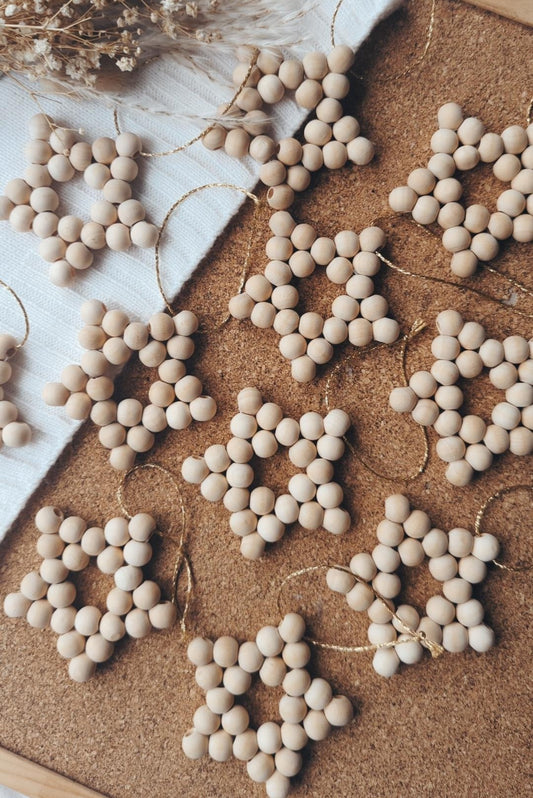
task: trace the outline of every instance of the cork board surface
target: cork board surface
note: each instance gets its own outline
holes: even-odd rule
[[[446,655],[405,668],[390,681],[374,674],[370,654],[313,653],[312,669],[354,700],[356,715],[353,724],[307,749],[303,773],[294,780],[293,796],[462,796],[499,798],[532,794],[528,768],[531,720],[531,584],[529,574],[492,570],[480,593],[498,644],[489,654]],[[55,648],[56,636],[0,615],[1,745],[115,798],[198,798],[239,798],[264,795],[264,788],[251,782],[242,763],[189,762],[181,753],[181,738],[202,698],[178,630],[120,643],[112,660],[85,686],[71,682]],[[294,527],[258,564],[242,559],[224,507],[203,501],[196,486],[181,483],[188,514],[188,546],[196,584],[190,619],[190,633],[252,639],[260,626],[278,621],[277,594],[282,576],[302,567],[331,562],[347,564],[354,553],[372,548],[386,495],[403,490],[440,528],[473,527],[477,509],[485,498],[502,487],[531,481],[531,458],[504,457],[466,489],[454,488],[444,480],[444,467],[433,452],[425,474],[406,484],[401,478],[415,471],[423,449],[420,432],[411,421],[388,411],[388,392],[401,378],[397,346],[350,360],[335,373],[335,404],[350,411],[358,454],[393,481],[379,478],[348,452],[337,470],[354,523],[350,532],[339,538]],[[366,80],[356,82],[349,102],[365,133],[377,143],[378,157],[368,168],[320,174],[294,209],[298,220],[316,222],[321,235],[334,235],[339,229],[360,229],[387,212],[387,193],[427,160],[438,106],[454,99],[496,131],[524,120],[531,90],[531,33],[527,28],[453,0],[438,2],[434,39],[426,60],[409,75],[391,80],[422,49],[430,8],[429,2],[408,5],[379,27],[358,55],[355,68]],[[279,356],[276,334],[234,321],[198,339],[195,369],[219,404],[216,419],[185,431],[161,435],[149,458],[179,474],[182,459],[216,442],[226,442],[238,390],[255,384],[267,399],[280,403],[288,415],[322,409],[327,375],[347,352],[340,351],[312,385],[302,387],[290,380],[288,363]],[[30,502],[2,546],[0,576],[3,594],[16,589],[23,575],[38,564],[33,517],[41,505],[54,504],[99,524],[118,513],[116,498],[117,474],[112,471],[93,425],[85,425]],[[430,326],[409,349],[408,371],[431,366],[430,346],[437,312],[450,306],[485,325],[491,337],[531,333],[532,322],[460,289],[406,277],[384,268],[379,283],[404,331],[419,316]],[[179,297],[178,306],[195,310],[208,328],[217,324],[238,281],[253,213],[245,206]],[[313,635],[345,645],[366,642],[366,617],[352,612],[341,597],[327,590],[323,572],[294,581],[282,594],[283,610],[302,610]],[[438,239],[404,222],[386,222],[389,258],[413,271],[449,278],[448,257]],[[500,536],[507,561],[530,560],[531,493],[521,491],[493,504],[483,528]],[[155,472],[140,472],[127,491],[132,510],[154,511],[164,529],[179,517],[171,486]],[[530,284],[531,248],[513,243],[495,265]],[[467,196],[494,206],[499,189],[486,166],[465,179]],[[278,692],[261,687],[249,699],[255,724],[276,717]],[[498,395],[485,378],[466,386],[468,405],[487,416]],[[151,376],[132,363],[120,379],[121,395],[145,395]],[[407,597],[422,607],[432,588],[424,567],[406,574]],[[152,572],[168,588],[175,554],[170,543],[157,550]],[[291,472],[284,455],[261,468],[267,484],[281,489]],[[508,296],[508,286],[496,276],[480,272],[469,284],[500,298]],[[80,583],[82,597],[102,602],[106,582],[89,570]],[[317,309],[325,308],[333,295],[315,276],[304,296]],[[264,212],[252,250],[252,272],[261,269],[267,226]],[[165,268],[172,268],[171,242],[164,249]],[[170,235],[179,235],[179,217],[171,224]]]

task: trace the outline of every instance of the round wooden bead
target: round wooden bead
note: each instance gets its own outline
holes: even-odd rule
[[[417,201],[418,196],[415,190],[407,185],[393,189],[389,195],[389,204],[392,210],[399,213],[406,213],[412,211]]]
[[[72,606],[63,607],[55,609],[50,620],[50,627],[57,635],[64,634],[73,629],[76,613],[76,609]]]
[[[125,625],[121,618],[111,612],[107,612],[102,617],[100,622],[99,631],[104,639],[112,643],[122,639],[126,633]]]
[[[194,729],[190,729],[184,736],[182,740],[182,749],[186,757],[193,760],[199,759],[208,752],[209,741],[209,737],[200,733]]]
[[[139,639],[145,637],[150,633],[152,626],[147,612],[138,608],[134,608],[126,616],[124,621],[127,634],[134,638]]]
[[[160,630],[167,630],[171,628],[176,621],[178,612],[176,605],[170,601],[165,601],[157,604],[149,610],[149,621],[154,628]]]
[[[89,680],[94,674],[96,670],[96,663],[89,658],[86,653],[82,653],[70,660],[68,670],[70,678],[77,682],[83,683]]]
[[[420,224],[425,225],[431,224],[436,220],[440,210],[440,203],[432,196],[420,196],[417,201],[412,211],[412,216],[414,220]]]
[[[84,651],[85,647],[86,637],[73,630],[59,636],[57,642],[57,648],[58,652],[63,658],[70,659],[80,654]]]
[[[26,597],[20,592],[16,593],[11,593],[6,595],[3,606],[5,614],[11,618],[20,618],[25,617],[27,612],[31,605],[32,600]]]
[[[330,732],[331,728],[329,723],[327,720],[323,711],[314,710],[310,710],[303,721],[303,727],[310,740],[319,741],[326,739]]]

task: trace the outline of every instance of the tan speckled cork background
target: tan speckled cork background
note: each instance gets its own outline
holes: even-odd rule
[[[351,726],[306,749],[303,773],[294,780],[293,796],[400,798],[407,796],[502,798],[531,796],[530,749],[531,713],[531,574],[492,570],[479,593],[497,638],[496,648],[482,656],[470,651],[407,667],[389,681],[374,674],[370,655],[315,651],[311,668],[353,699],[357,714]],[[122,641],[113,657],[87,685],[70,682],[66,664],[55,651],[56,636],[0,615],[0,744],[114,798],[260,798],[265,788],[250,781],[243,762],[186,761],[180,741],[202,699],[177,628],[139,641]],[[473,527],[476,511],[485,498],[502,487],[532,481],[532,459],[506,455],[466,489],[453,488],[444,478],[444,464],[434,455],[435,434],[430,434],[432,454],[425,474],[407,483],[401,478],[415,471],[423,450],[419,428],[388,409],[388,392],[400,379],[398,346],[365,354],[335,372],[335,403],[350,411],[358,453],[392,481],[378,477],[348,452],[337,470],[355,523],[342,538],[294,527],[258,564],[243,560],[224,507],[203,501],[196,486],[181,484],[188,515],[188,547],[196,583],[189,622],[190,633],[251,639],[260,626],[278,621],[277,592],[282,577],[297,568],[329,562],[347,564],[354,553],[372,548],[386,495],[402,490],[442,528]],[[532,88],[532,30],[455,0],[438,0],[433,41],[427,57],[410,75],[390,80],[422,50],[431,6],[426,0],[408,5],[379,27],[357,56],[355,69],[365,81],[354,80],[349,106],[377,147],[377,159],[368,167],[320,173],[294,209],[299,220],[315,222],[322,236],[363,227],[387,212],[387,194],[417,166],[426,165],[438,106],[453,99],[497,133],[513,123],[524,123]],[[315,382],[304,387],[291,381],[289,366],[278,353],[276,333],[233,321],[223,328],[199,338],[194,368],[218,402],[219,412],[211,422],[160,436],[148,459],[179,473],[182,460],[212,443],[226,441],[239,389],[253,384],[291,415],[322,408],[326,377],[347,352],[341,349]],[[99,524],[117,513],[117,474],[111,470],[94,426],[87,423],[44,482],[2,545],[0,568],[2,594],[16,589],[23,575],[38,564],[33,517],[41,505],[54,504]],[[378,281],[404,331],[421,315],[430,326],[408,350],[408,371],[429,367],[435,316],[449,306],[484,324],[490,336],[532,335],[532,322],[464,290],[406,277],[384,268]],[[245,207],[182,292],[176,306],[195,310],[209,328],[218,322],[238,282],[252,218],[252,207]],[[283,592],[283,608],[304,612],[312,635],[342,644],[366,643],[366,616],[351,612],[341,597],[328,591],[321,571],[291,583]],[[504,561],[531,561],[531,494],[521,490],[492,505],[483,527],[501,538]],[[386,223],[389,258],[412,271],[448,278],[448,257],[439,240],[403,221]],[[141,472],[126,491],[132,509],[156,513],[163,529],[179,517],[170,483],[155,472]],[[494,265],[531,285],[531,246],[512,243]],[[465,178],[466,196],[494,206],[499,188],[488,166]],[[499,396],[485,377],[465,387],[468,407],[487,416]],[[276,718],[278,691],[259,687],[249,699],[255,724]],[[405,575],[406,597],[422,608],[434,587],[424,566]],[[153,375],[131,364],[118,382],[121,395],[145,396]],[[314,275],[304,293],[307,308],[325,309],[334,294]],[[261,475],[280,490],[291,472],[285,455],[261,466]],[[169,588],[174,552],[169,543],[158,550],[151,572]],[[468,283],[499,298],[508,296],[509,286],[495,275],[481,272]],[[92,569],[80,580],[82,597],[102,602],[107,582]],[[261,270],[268,223],[264,211],[252,252],[252,272]],[[166,268],[171,268],[171,241],[166,242]],[[533,301],[525,297],[520,306],[533,313]]]

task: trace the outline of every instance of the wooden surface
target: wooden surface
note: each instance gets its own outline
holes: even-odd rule
[[[315,651],[311,668],[353,699],[356,709],[355,723],[306,751],[303,774],[294,780],[294,798],[328,796],[506,798],[530,797],[531,667],[531,575],[491,571],[480,593],[498,644],[489,654],[447,655],[406,668],[389,682],[374,674],[369,656]],[[56,650],[56,635],[0,616],[0,744],[114,798],[261,798],[265,787],[251,783],[242,763],[189,762],[181,753],[181,739],[202,699],[178,629],[120,643],[113,658],[86,686],[72,683]],[[250,639],[261,625],[278,622],[277,595],[282,576],[305,566],[335,561],[345,565],[356,552],[373,548],[386,495],[402,490],[442,528],[473,527],[476,511],[485,498],[503,486],[531,481],[531,458],[500,457],[494,467],[463,490],[446,483],[443,463],[432,453],[426,473],[410,483],[402,480],[420,463],[421,445],[418,427],[388,409],[388,392],[399,380],[398,349],[391,347],[349,361],[336,373],[336,403],[350,411],[359,454],[390,479],[378,478],[349,453],[338,469],[354,524],[342,538],[295,527],[257,564],[242,559],[224,507],[203,501],[196,486],[182,484],[188,515],[188,547],[196,579],[189,633]],[[366,79],[355,83],[346,107],[360,119],[362,131],[376,142],[378,156],[370,166],[320,174],[294,210],[300,220],[314,222],[323,236],[347,227],[359,230],[387,212],[387,195],[414,168],[426,164],[438,106],[454,99],[496,131],[524,121],[532,87],[530,30],[455,0],[443,0],[437,4],[434,40],[426,59],[412,74],[392,80],[423,47],[431,3],[415,2],[380,26],[356,59],[355,71]],[[343,348],[312,385],[300,386],[290,380],[288,363],[279,356],[276,333],[233,322],[199,338],[194,367],[220,408],[212,422],[161,435],[149,459],[178,473],[184,457],[226,440],[238,390],[253,384],[290,414],[322,409],[327,374],[349,351]],[[23,512],[2,547],[0,577],[3,593],[17,589],[21,577],[36,565],[34,515],[41,505],[54,504],[100,524],[117,513],[117,480],[92,424],[84,426]],[[437,312],[451,306],[485,325],[490,336],[532,335],[532,322],[462,290],[402,276],[385,269],[378,281],[404,331],[421,315],[430,325],[409,350],[408,371],[431,366],[430,346]],[[238,282],[252,218],[251,208],[245,207],[179,297],[179,306],[197,311],[208,328],[217,325]],[[367,622],[327,589],[322,573],[292,583],[283,593],[283,608],[303,611],[313,635],[342,644],[365,643]],[[449,258],[439,240],[403,221],[387,221],[389,258],[413,271],[449,278]],[[522,491],[492,505],[483,528],[500,536],[506,561],[531,560],[531,495]],[[164,529],[177,520],[178,512],[168,484],[152,471],[131,484],[128,494],[132,509],[156,513]],[[494,265],[531,285],[531,245],[510,244]],[[499,187],[486,166],[465,178],[466,196],[494,207]],[[466,387],[468,407],[487,415],[498,396],[485,376]],[[120,379],[121,392],[145,397],[152,376],[132,363]],[[277,693],[259,688],[249,704],[256,724],[276,716]],[[407,597],[422,608],[432,587],[425,568],[407,574]],[[174,553],[169,544],[156,552],[151,573],[169,589]],[[332,291],[316,275],[304,292],[307,308],[326,309]],[[81,598],[102,602],[108,584],[88,571],[80,581]],[[282,488],[292,472],[283,456],[261,470],[274,488]],[[500,298],[509,296],[508,286],[492,274],[480,273],[469,283]],[[265,216],[253,244],[252,271],[262,269],[267,231]],[[179,216],[171,222],[164,254],[165,268],[172,268],[172,236],[179,236]],[[349,23],[340,9],[338,30]],[[533,301],[524,299],[521,306],[533,313]]]
[[[5,749],[0,747],[0,784],[22,793],[29,798],[104,798],[101,794],[76,783],[69,779]]]
[[[533,26],[533,3],[529,0],[465,0],[479,7],[504,16],[521,23]]]

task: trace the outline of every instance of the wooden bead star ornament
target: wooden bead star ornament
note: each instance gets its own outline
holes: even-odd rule
[[[193,726],[183,737],[182,750],[189,759],[199,759],[205,755],[218,762],[225,762],[233,757],[246,763],[248,776],[255,782],[264,784],[268,798],[287,798],[291,789],[291,779],[299,773],[303,765],[302,752],[310,741],[322,741],[336,728],[346,726],[353,719],[353,707],[347,696],[335,695],[329,682],[322,678],[313,678],[309,671],[310,649],[304,638],[306,621],[297,613],[287,613],[279,624],[261,627],[254,639],[240,644],[233,637],[223,636],[214,641],[200,637],[192,640],[188,648],[188,658],[196,668],[196,683],[205,693],[205,703],[194,712]],[[271,688],[281,688],[282,692],[279,701],[279,718],[255,726],[246,708],[239,700],[246,699],[257,675],[261,683]]]
[[[431,344],[431,352],[435,359],[430,371],[419,371],[411,375],[408,387],[394,387],[389,398],[391,407],[398,412],[407,413],[420,425],[433,428],[440,437],[436,445],[437,455],[447,464],[446,477],[454,485],[463,486],[469,483],[477,473],[489,469],[495,456],[509,451],[518,456],[527,456],[533,452],[533,339],[529,341],[518,335],[509,336],[502,341],[488,338],[484,327],[479,323],[465,320],[457,311],[450,309],[439,313],[436,322],[438,333]],[[461,415],[464,399],[463,392],[457,383],[461,380],[474,379],[486,370],[493,386],[504,393],[502,400],[493,407],[489,421],[475,414]]]
[[[364,347],[372,342],[393,343],[401,335],[398,323],[388,316],[389,308],[387,300],[376,292],[374,279],[382,265],[377,253],[385,244],[385,234],[378,226],[367,227],[358,234],[348,230],[341,231],[334,238],[320,237],[310,224],[298,224],[288,211],[278,211],[272,215],[269,225],[273,234],[266,244],[267,264],[262,273],[249,277],[244,286],[244,291],[229,301],[229,313],[240,321],[249,318],[256,327],[263,329],[273,328],[280,336],[279,347],[282,356],[291,362],[291,376],[299,382],[305,383],[315,379],[318,367],[330,361],[334,353],[334,347],[348,340],[354,347]],[[339,287],[339,294],[333,301],[326,317],[313,310],[302,311],[298,287],[299,282],[323,270],[328,281]]]
[[[378,674],[389,678],[397,672],[401,664],[415,664],[421,660],[424,646],[417,637],[421,635],[426,648],[429,642],[451,653],[461,653],[469,647],[480,653],[488,651],[494,644],[494,632],[484,621],[484,606],[475,595],[476,587],[483,582],[488,572],[487,565],[498,556],[499,542],[493,535],[480,532],[477,525],[474,534],[465,528],[457,527],[447,532],[433,526],[431,519],[424,511],[412,508],[406,495],[396,494],[385,499],[385,516],[376,529],[378,543],[371,552],[360,552],[353,556],[348,569],[330,568],[327,574],[327,584],[332,590],[344,595],[349,606],[357,612],[366,612],[370,621],[367,640],[376,647],[372,665]],[[426,603],[423,612],[402,600],[402,581],[398,569],[421,566],[427,558],[428,571],[441,588]]]
[[[499,134],[486,132],[482,121],[474,117],[465,117],[461,107],[453,102],[443,105],[438,112],[438,129],[431,138],[432,155],[426,167],[416,169],[410,173],[406,186],[395,187],[389,196],[389,203],[394,212],[411,213],[413,220],[422,225],[438,224],[444,231],[442,241],[445,248],[452,253],[451,271],[459,277],[471,277],[475,272],[479,262],[491,261],[498,256],[501,242],[511,238],[518,242],[527,243],[533,241],[533,123],[525,129],[519,125],[512,125]],[[497,198],[495,212],[482,205],[472,204],[465,207],[459,202],[464,190],[455,173],[473,170],[480,163],[491,164],[494,177],[508,185]]]
[[[248,154],[261,165],[259,179],[268,187],[267,202],[275,210],[285,210],[291,206],[296,194],[308,189],[312,174],[324,166],[329,169],[339,169],[349,161],[359,167],[368,164],[374,156],[374,144],[360,134],[360,125],[355,117],[344,114],[342,102],[349,92],[350,82],[347,73],[354,61],[354,52],[348,45],[337,45],[327,55],[320,52],[309,52],[302,60],[284,59],[281,53],[273,50],[257,52],[248,47],[238,48],[237,55],[239,62],[233,73],[235,87],[244,84],[236,97],[233,105],[222,105],[218,110],[220,116],[219,123],[211,126],[202,139],[204,146],[213,150],[223,148],[228,155],[239,158]],[[267,133],[273,108],[288,92],[294,92],[294,102],[300,107],[315,113],[303,129],[304,144],[293,138],[285,138],[277,141]],[[270,115],[262,111],[263,105],[270,106]]]
[[[23,304],[18,295],[4,281],[0,280],[0,287],[4,288],[16,301],[24,317],[25,329],[23,338],[19,341],[12,335],[8,333],[0,333],[0,443],[4,446],[10,448],[16,448],[26,445],[31,441],[32,433],[30,426],[19,418],[19,410],[14,402],[6,398],[9,383],[12,378],[13,372],[10,361],[25,344],[29,335],[29,319]]]
[[[40,113],[30,119],[30,139],[23,150],[27,164],[23,178],[15,178],[6,184],[4,196],[0,196],[0,219],[7,220],[16,232],[32,232],[40,239],[39,254],[50,266],[49,272],[50,280],[58,286],[68,285],[77,271],[83,271],[92,265],[95,252],[107,246],[114,251],[126,251],[132,244],[145,248],[154,246],[158,235],[157,227],[145,220],[145,210],[141,202],[132,198],[131,184],[139,174],[136,159],[142,147],[139,137],[132,133],[122,133],[115,138],[99,137],[91,144],[78,140],[75,131],[57,126],[50,117]],[[69,182],[77,173],[83,174],[85,183],[98,193],[91,207],[88,220],[59,213],[60,197],[53,185]]]
[[[132,467],[138,454],[147,452],[154,446],[156,434],[169,427],[175,430],[185,429],[194,421],[208,421],[215,415],[217,408],[213,397],[204,394],[201,381],[188,371],[187,364],[195,349],[193,337],[198,328],[198,320],[195,314],[186,310],[173,314],[162,312],[152,315],[147,324],[131,320],[126,313],[118,309],[109,309],[100,301],[90,300],[82,304],[81,314],[84,325],[77,338],[85,351],[79,363],[63,368],[60,382],[47,384],[42,392],[46,404],[63,407],[70,418],[81,420],[89,417],[100,428],[99,439],[103,446],[110,450],[110,464],[118,470],[124,471]],[[147,402],[134,398],[114,399],[114,380],[119,370],[130,360],[136,352],[140,362],[156,374],[148,391]]]
[[[202,495],[210,502],[223,502],[230,515],[230,530],[241,539],[240,552],[246,559],[257,560],[263,555],[267,543],[276,543],[284,536],[287,526],[298,522],[304,529],[315,530],[323,528],[335,535],[346,532],[350,525],[350,514],[342,507],[343,489],[334,479],[334,463],[342,457],[345,447],[343,437],[351,424],[349,416],[341,409],[333,409],[324,417],[316,412],[307,412],[298,420],[285,416],[281,407],[274,403],[264,401],[259,389],[250,387],[242,390],[237,396],[238,412],[230,422],[231,439],[225,444],[212,444],[201,457],[187,457],[182,464],[182,475],[187,482],[199,485]],[[253,459],[268,459],[275,456],[280,446],[287,447],[290,461],[299,471],[290,478],[286,493],[277,496],[271,488],[256,483]]]
[[[152,538],[156,531],[156,522],[150,514],[139,513],[130,518],[119,516],[109,519],[103,527],[92,525],[82,518],[74,515],[66,516],[58,507],[48,506],[40,509],[34,520],[39,534],[36,545],[38,555],[42,559],[39,569],[29,572],[21,581],[19,592],[7,594],[4,601],[4,612],[11,618],[25,618],[30,625],[38,629],[50,628],[58,635],[57,649],[61,657],[67,659],[70,678],[77,682],[87,682],[95,673],[97,665],[110,659],[118,642],[126,635],[136,639],[143,638],[154,629],[169,629],[177,618],[177,608],[173,602],[162,600],[160,587],[156,582],[146,579],[143,569],[152,559]],[[77,591],[73,579],[75,574],[87,568],[92,562],[102,574],[108,575],[112,583],[106,598],[104,611],[93,605],[76,606]]]

